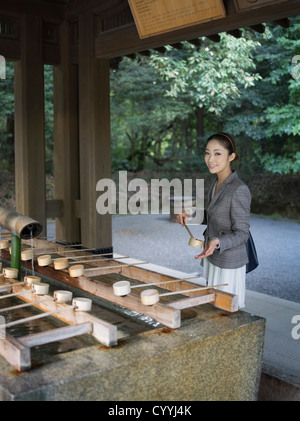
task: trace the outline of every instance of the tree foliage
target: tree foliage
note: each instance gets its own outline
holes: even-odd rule
[[[112,101],[113,156],[118,158],[122,168],[127,167],[133,171],[144,169],[147,164],[177,170],[202,168],[203,162],[199,157],[203,134],[199,127],[203,122],[203,110],[208,115],[221,118],[222,112],[226,107],[228,99],[237,100],[240,94],[240,89],[252,86],[259,79],[250,53],[259,42],[244,38],[238,39],[226,34],[222,34],[220,43],[215,43],[206,39],[202,40],[201,50],[186,42],[180,51],[168,46],[165,54],[153,52],[150,58],[140,57],[136,60],[123,60],[118,70],[113,72],[111,85]]]
[[[299,174],[300,166],[300,17],[291,18],[291,28],[284,28],[274,24],[268,24],[264,34],[258,34],[251,30],[242,30],[242,38],[236,38],[225,33],[220,35],[220,42],[216,43],[203,37],[199,48],[185,41],[180,51],[167,45],[165,54],[152,51],[150,58],[140,55],[134,60],[124,57],[117,70],[111,70],[112,165],[114,170],[125,169],[135,171],[150,169],[181,171],[192,170],[202,171],[205,167],[202,156],[205,139],[215,131],[226,131],[235,136],[241,158],[239,162],[240,168],[250,175],[259,171],[286,174]],[[3,169],[13,170],[14,158],[14,96],[13,63],[7,63],[6,79],[0,81],[0,156]],[[53,172],[53,78],[51,66],[45,66],[45,126],[47,173]]]
[[[246,155],[248,164],[254,170],[261,170],[273,173],[288,174],[295,174],[300,172],[299,160],[300,156],[299,151],[300,129],[300,76],[299,67],[293,70],[292,61],[300,52],[299,34],[300,30],[300,18],[292,18],[291,28],[286,29],[274,24],[267,24],[265,34],[261,36],[260,46],[255,49],[254,59],[261,78],[255,84],[253,88],[242,93],[242,106],[235,107],[229,104],[225,114],[229,116],[225,128],[242,140],[245,149],[245,139],[249,142],[248,152]]]
[[[194,169],[201,170],[203,160],[200,156],[205,139],[212,133],[220,130],[232,133],[236,138],[242,158],[240,164],[245,172],[251,173],[261,171],[276,173],[299,173],[300,106],[300,61],[292,66],[292,58],[300,54],[300,17],[292,18],[291,28],[286,29],[274,24],[268,24],[264,34],[259,34],[243,29],[241,38],[237,39],[227,34],[221,34],[221,41],[217,44],[203,37],[200,49],[184,42],[181,51],[168,46],[165,54],[153,52],[150,58],[140,56],[134,61],[126,60],[112,76],[113,134],[113,156],[122,157],[120,164],[134,170],[149,166],[162,165],[166,168],[171,167],[175,170]],[[137,157],[143,154],[143,159],[138,166],[132,165],[132,156]],[[145,141],[136,142],[133,147],[133,138],[137,139],[139,134]],[[129,93],[125,82],[133,78]],[[126,85],[125,93],[127,100],[123,102],[122,91]],[[148,80],[144,86],[144,78]],[[138,67],[139,74],[135,73]],[[163,126],[169,129],[163,130]]]
[[[229,99],[235,100],[240,94],[240,87],[248,88],[254,85],[255,81],[259,79],[259,75],[255,71],[255,65],[252,58],[251,52],[259,43],[248,38],[244,30],[244,36],[238,39],[225,33],[221,34],[220,42],[216,43],[205,38],[202,39],[201,47],[197,48],[186,42],[183,49],[178,51],[169,46],[168,51],[169,54],[163,55],[155,53],[150,57],[149,64],[166,80],[170,81],[170,87],[166,94],[173,97],[180,97],[181,92],[186,94],[189,102],[192,107],[196,107],[205,108],[208,113],[214,113],[220,115],[226,106]]]

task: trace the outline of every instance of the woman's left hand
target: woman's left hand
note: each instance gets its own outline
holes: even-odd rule
[[[215,250],[215,247],[219,244],[219,240],[214,238],[215,239],[209,240],[201,254],[195,256],[195,259],[199,259],[207,257],[213,254]]]

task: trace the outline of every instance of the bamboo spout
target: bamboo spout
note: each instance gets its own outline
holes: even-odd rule
[[[42,232],[43,228],[42,224],[36,221],[31,218],[18,213],[17,212],[8,210],[0,206],[0,225],[7,230],[16,235],[22,239],[28,239],[33,238],[37,236]]]

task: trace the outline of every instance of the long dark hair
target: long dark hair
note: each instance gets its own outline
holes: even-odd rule
[[[230,135],[226,133],[222,132],[217,132],[219,133],[214,134],[207,139],[206,145],[212,140],[216,140],[221,143],[223,147],[227,149],[230,155],[235,152],[235,158],[232,160],[235,161],[239,159],[238,155],[236,151],[236,146],[234,138]]]

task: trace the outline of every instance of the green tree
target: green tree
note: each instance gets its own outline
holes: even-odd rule
[[[111,85],[112,99],[113,157],[119,159],[119,165],[128,165],[133,171],[145,168],[145,156],[157,165],[164,165],[164,169],[169,167],[177,170],[201,168],[202,162],[199,158],[203,137],[204,120],[215,121],[227,104],[229,99],[238,99],[241,88],[250,88],[259,77],[256,73],[251,53],[259,42],[247,39],[245,31],[245,37],[238,39],[226,34],[222,34],[220,43],[215,43],[204,38],[200,49],[186,42],[180,51],[168,46],[165,54],[153,52],[150,58],[140,57],[134,61],[123,60],[118,70],[113,72]]]
[[[161,166],[165,163],[166,156],[172,160],[174,155],[169,147],[171,137],[175,136],[174,125],[177,121],[181,121],[186,113],[186,105],[162,94],[166,90],[168,85],[158,76],[143,58],[136,60],[123,59],[117,71],[113,71],[111,77],[111,103],[112,125],[112,150],[113,168],[128,169],[132,171],[139,171],[144,169],[146,165],[146,160]]]
[[[286,29],[274,24],[268,24],[264,35],[258,35],[261,45],[255,49],[254,58],[257,70],[262,78],[251,89],[242,91],[241,96],[241,104],[236,105],[230,101],[224,112],[226,119],[225,129],[235,135],[238,139],[249,167],[249,172],[259,170],[274,173],[298,173],[300,169],[300,154],[299,150],[300,130],[300,77],[299,67],[293,70],[292,58],[300,54],[300,43],[299,39],[300,27],[300,17],[291,19],[291,27]]]
[[[14,64],[10,62],[6,62],[6,78],[0,81],[0,155],[2,170],[5,169],[12,171],[14,170]]]
[[[255,71],[255,66],[252,56],[252,52],[259,44],[257,41],[247,38],[247,32],[243,31],[244,36],[240,38],[236,38],[223,32],[220,37],[220,42],[216,43],[206,38],[202,39],[200,48],[195,47],[189,43],[184,43],[184,48],[178,51],[168,46],[168,54],[163,55],[156,53],[151,56],[149,62],[164,78],[170,82],[170,86],[165,95],[179,98],[181,93],[187,95],[189,102],[193,108],[197,107],[206,109],[208,113],[221,114],[230,99],[236,100],[240,95],[240,87],[248,88],[254,85],[259,76]]]

